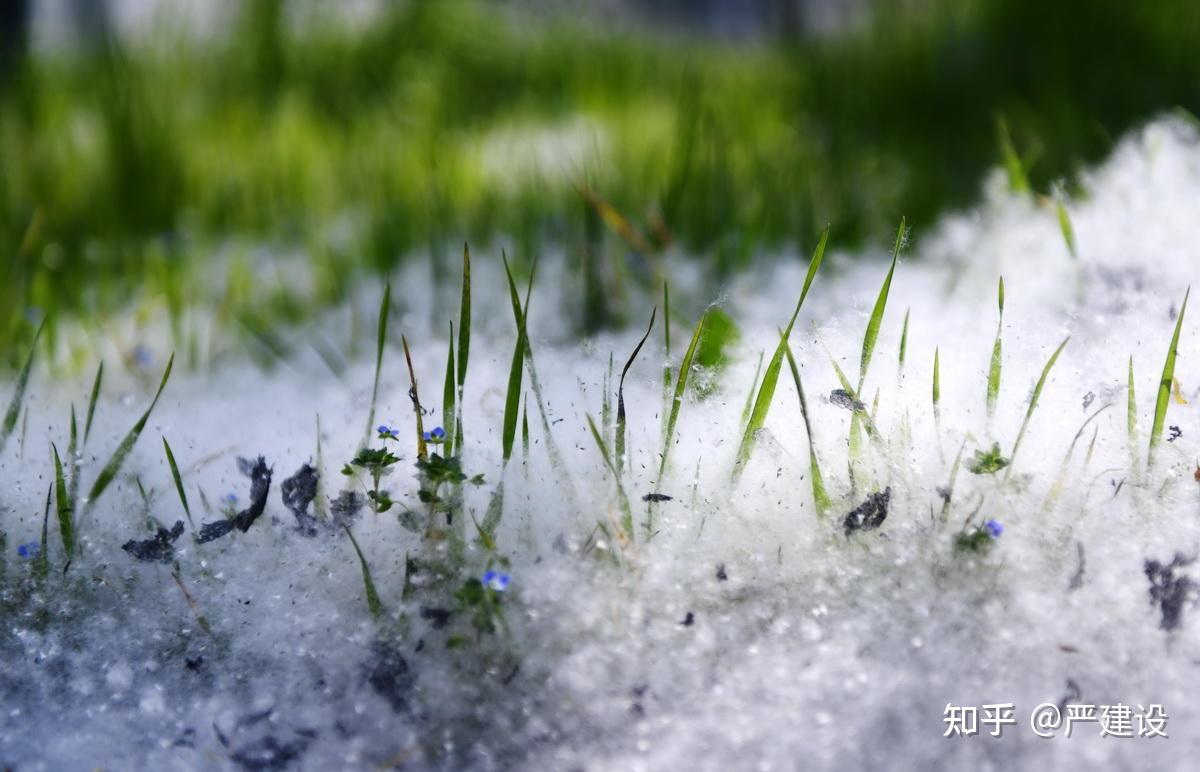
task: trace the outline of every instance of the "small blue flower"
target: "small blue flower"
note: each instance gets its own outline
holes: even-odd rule
[[[424,438],[427,442],[434,443],[440,443],[444,441],[445,435],[445,430],[439,426],[430,431],[424,432]]]
[[[1003,525],[994,519],[989,519],[984,522],[983,527],[990,536],[995,539],[1000,537],[1004,530]]]
[[[221,502],[227,506],[232,507],[236,506],[238,500],[236,494],[231,492],[226,494],[221,498]]]
[[[381,424],[377,428],[379,438],[385,440],[391,439],[392,440],[398,440],[398,430]]]
[[[40,544],[37,542],[31,542],[19,545],[17,550],[19,557],[31,559],[36,558],[40,551]]]
[[[508,574],[489,570],[484,575],[483,580],[483,584],[490,589],[496,592],[503,592],[507,590],[510,582],[510,578]]]

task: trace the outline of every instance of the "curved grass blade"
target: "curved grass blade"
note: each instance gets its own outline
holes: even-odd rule
[[[342,525],[360,561],[368,608],[372,616],[378,617],[382,613],[383,607],[373,582],[368,564],[354,536],[348,526]]]
[[[3,423],[0,427],[0,452],[2,452],[16,425],[27,388],[38,342],[46,323],[43,319],[36,332],[25,362],[17,379],[14,392],[6,411]]]
[[[1049,373],[1061,352],[1070,340],[1069,335],[1055,350],[1044,367],[1033,391],[1029,405],[1010,454],[1008,467],[1005,476],[1006,481],[1011,476],[1016,454],[1029,424],[1031,418],[1037,406],[1039,398]]]
[[[88,408],[85,423],[84,438],[83,443],[86,445],[90,436],[90,432],[101,387],[104,365],[102,360],[98,367],[90,395]]]
[[[757,434],[764,425],[777,384],[788,339],[813,281],[823,259],[830,228],[826,227],[822,233],[810,263],[798,302],[764,374],[762,382],[736,456],[733,472],[733,478],[736,482],[751,454]]]
[[[623,470],[626,445],[626,418],[625,405],[623,397],[623,387],[626,376],[649,336],[653,328],[657,312],[657,306],[652,311],[651,319],[645,333],[631,354],[622,371],[619,383],[615,446],[616,454],[616,464],[618,477]]]
[[[760,350],[752,383],[742,410],[741,421],[744,423],[748,421],[758,387],[761,374],[765,350]]]
[[[1168,351],[1164,362],[1164,366],[1157,394],[1155,412],[1150,435],[1147,466],[1152,466],[1154,459],[1155,450],[1161,439],[1167,410],[1170,400],[1170,394],[1174,373],[1178,343],[1190,293],[1190,286],[1186,291],[1181,309],[1178,315]]]
[[[895,240],[891,258],[891,263],[868,322],[863,341],[858,387],[855,391],[861,392],[877,340],[887,302],[894,273],[897,263],[899,253],[906,239],[906,220],[902,217]]]
[[[899,375],[902,379],[906,357],[907,342],[910,312],[911,308],[906,308],[905,314],[902,326],[902,330],[898,358],[898,369]]]
[[[989,420],[992,418],[1000,387],[1001,377],[1002,343],[1001,338],[1003,321],[1004,299],[1004,286],[1003,279],[1001,275],[999,282],[998,296],[999,316],[996,334],[992,351],[987,381],[987,416]]]
[[[56,501],[56,506],[61,538],[63,545],[65,557],[64,571],[69,566],[75,551],[74,509],[68,491],[63,470],[63,466],[56,447],[52,442],[52,448],[55,471],[54,485]],[[43,549],[47,546],[43,542]]]
[[[101,471],[94,483],[88,496],[87,505],[89,509],[93,506],[119,472],[121,467],[134,446],[159,399],[167,383],[173,367],[174,352],[169,359],[157,391],[150,405],[121,442]]]
[[[454,333],[453,321],[451,321],[445,377],[443,391],[443,419],[442,423],[445,433],[444,446],[446,458],[454,455],[456,427],[455,405],[456,393]]]
[[[815,506],[819,517],[824,518],[830,510],[832,505],[825,488],[815,449],[815,444],[805,396],[799,372],[789,345],[785,345],[785,353],[797,391],[808,440],[810,460],[810,475]]]
[[[664,435],[663,449],[656,483],[660,485],[664,475],[678,417],[686,390],[687,380],[692,368],[692,364],[707,318],[706,311],[698,321],[691,339],[681,362],[677,376],[671,405]]]
[[[384,349],[386,341],[391,292],[389,280],[385,285],[378,316],[377,337],[377,355],[371,403],[363,441],[365,447],[373,429],[378,395]]]
[[[165,453],[177,492],[189,523],[194,531],[194,524],[181,476],[176,460],[167,439],[163,435],[162,439]]]

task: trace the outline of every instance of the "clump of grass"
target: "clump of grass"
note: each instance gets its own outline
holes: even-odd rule
[[[1168,350],[1165,359],[1162,374],[1157,392],[1156,405],[1151,430],[1147,460],[1147,468],[1153,466],[1156,449],[1161,440],[1167,410],[1170,400],[1171,385],[1174,379],[1174,374],[1179,338],[1190,294],[1190,286],[1186,292],[1180,311],[1178,315]]]
[[[733,470],[734,483],[738,480],[752,452],[757,434],[763,428],[777,384],[787,345],[787,341],[814,279],[823,259],[830,229],[826,227],[820,237],[809,266],[797,304],[765,372],[738,450]]]

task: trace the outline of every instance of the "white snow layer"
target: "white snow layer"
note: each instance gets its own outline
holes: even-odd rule
[[[397,511],[417,510],[413,418],[399,332],[411,342],[428,428],[439,421],[447,325],[431,325],[426,274],[414,268],[399,279],[376,421],[399,428],[401,461],[384,483],[400,504],[387,514],[360,513],[354,527],[384,608],[377,620],[368,611],[360,565],[344,532],[304,537],[280,497],[280,482],[319,456],[325,495],[355,483],[338,473],[363,438],[374,366],[370,343],[337,378],[314,357],[299,356],[266,372],[235,362],[201,373],[178,367],[121,474],[94,507],[82,501],[77,516],[82,548],[65,575],[53,502],[49,530],[50,577],[39,583],[16,547],[39,540],[52,467],[49,443],[66,450],[70,403],[83,415],[92,373],[64,380],[34,368],[27,420],[0,455],[0,529],[8,533],[0,598],[0,769],[522,769],[540,770],[1189,768],[1200,747],[1200,707],[1192,694],[1200,648],[1189,566],[1176,564],[1164,604],[1152,602],[1145,562],[1200,554],[1198,313],[1184,315],[1176,374],[1185,404],[1173,398],[1156,464],[1145,468],[1156,395],[1176,316],[1200,263],[1200,145],[1192,128],[1168,119],[1136,132],[1083,181],[1088,197],[1067,202],[1079,248],[1071,259],[1052,204],[1010,195],[995,176],[979,209],[948,218],[899,263],[862,399],[875,410],[879,439],[865,441],[853,489],[847,461],[850,412],[828,400],[839,384],[823,345],[856,382],[864,329],[886,270],[886,235],[865,259],[831,249],[792,335],[833,511],[821,519],[813,503],[805,429],[787,364],[750,463],[736,485],[730,475],[759,350],[771,353],[799,292],[809,256],[783,255],[707,298],[684,261],[673,265],[672,363],[676,366],[704,302],[715,299],[741,326],[741,340],[722,372],[693,374],[715,390],[684,402],[651,540],[643,527],[661,453],[663,340],[659,325],[624,384],[630,441],[624,482],[638,527],[631,545],[595,536],[597,522],[614,531],[621,512],[617,492],[586,425],[587,413],[599,420],[610,351],[618,371],[642,332],[635,329],[580,342],[563,329],[580,280],[557,260],[544,261],[529,316],[535,362],[562,468],[554,467],[531,391],[528,462],[519,446],[504,476],[504,512],[495,538],[512,583],[501,596],[506,628],[477,637],[464,613],[438,630],[420,607],[454,609],[453,590],[488,566],[470,517],[482,521],[500,476],[500,425],[515,334],[502,273],[490,249],[475,252],[475,328],[466,385],[464,471],[487,481],[465,488],[468,547],[452,588],[424,587],[403,599],[405,560],[436,552],[398,522]],[[120,545],[184,518],[159,439],[165,435],[178,458],[196,525],[213,520],[230,492],[246,507],[249,488],[234,459],[262,454],[275,470],[265,514],[251,528],[198,547],[189,531],[174,544],[184,595],[168,563],[136,562]],[[149,401],[168,346],[149,341],[155,360],[141,379],[121,370],[108,342],[106,381],[81,466],[81,495]],[[1102,737],[1095,721],[1041,740],[1029,723],[1037,704],[1163,705],[1169,739]],[[946,705],[1013,703],[1015,723],[1000,736],[944,737]],[[1043,364],[1067,335],[1011,469],[975,475],[966,465],[995,440],[1009,457]],[[985,413],[985,380],[997,323],[996,280],[1005,277],[1002,379],[994,418]],[[881,528],[844,535],[843,518],[871,492],[890,487],[890,506]],[[1005,531],[980,553],[954,547],[966,521],[998,520]],[[1137,445],[1128,442],[1126,380],[1131,356],[1135,376]],[[942,492],[960,447],[966,448],[944,522]],[[930,402],[935,347],[940,356],[940,430]],[[904,313],[910,316],[903,372],[897,359]],[[1174,603],[1181,610],[1176,629],[1163,629]]]

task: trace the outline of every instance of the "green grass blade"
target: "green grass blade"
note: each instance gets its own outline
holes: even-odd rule
[[[672,445],[676,425],[686,390],[688,377],[691,371],[693,359],[703,332],[708,312],[702,314],[696,326],[679,368],[664,436],[663,447],[656,484],[660,485],[666,469],[670,449]]]
[[[162,438],[165,453],[175,486],[177,492],[189,523],[194,531],[194,524],[182,479],[174,454],[167,440],[164,435]]]
[[[748,421],[758,387],[762,369],[763,362],[765,354],[765,350],[760,350],[751,386],[746,398],[741,415],[741,422],[744,423]]]
[[[469,358],[472,314],[471,309],[471,277],[469,247],[464,242],[463,272],[458,339],[457,369],[458,411],[455,417],[455,425],[453,429],[448,425],[444,427],[448,436],[453,430],[455,436],[455,446],[461,450],[463,446],[463,429],[462,418],[463,396]]]
[[[987,415],[989,419],[993,416],[1001,384],[1002,352],[1002,333],[1004,302],[1004,288],[1003,277],[1000,277],[998,293],[999,317],[996,334],[991,356],[987,380]]]
[[[785,345],[785,353],[797,391],[802,415],[808,440],[810,460],[810,476],[815,507],[819,517],[824,517],[830,510],[832,505],[825,488],[815,449],[815,444],[805,396],[799,372],[789,345]]]
[[[450,334],[443,392],[443,418],[442,425],[445,432],[444,443],[445,456],[449,457],[454,455],[456,422],[455,411],[456,407],[455,402],[456,393],[454,331],[453,322],[450,322]]]
[[[910,308],[906,308],[902,326],[902,330],[898,358],[899,375],[902,377],[906,358],[907,342],[909,324]]]
[[[0,427],[0,452],[2,452],[16,425],[27,388],[38,342],[45,326],[45,322],[43,319],[36,332],[25,362],[17,379],[14,392],[6,411],[3,423]]]
[[[510,293],[510,298],[517,330],[517,339],[510,367],[502,429],[502,458],[506,463],[511,456],[518,420],[518,414],[522,385],[523,367],[525,356],[525,349],[528,344],[527,338],[526,321],[534,274],[531,271],[523,308],[506,256],[502,256]]]
[[[54,485],[56,501],[56,507],[61,537],[64,550],[66,564],[69,565],[75,552],[74,509],[68,492],[62,463],[56,447],[52,444],[55,473]],[[43,544],[43,550],[47,545]]]
[[[74,405],[72,402],[70,416],[70,431],[67,452],[68,459],[67,474],[69,482],[68,489],[68,496],[73,508],[77,500],[78,486],[78,434],[77,419]]]
[[[906,237],[906,221],[902,217],[896,236],[892,253],[890,266],[872,311],[864,336],[860,366],[858,388],[854,391],[861,392],[877,340],[899,254]]]
[[[383,355],[386,341],[388,320],[390,308],[390,298],[391,294],[390,281],[385,284],[385,289],[382,297],[378,316],[377,337],[377,355],[371,402],[364,437],[364,446],[372,435],[373,429],[381,374]]]
[[[1017,193],[1026,193],[1030,191],[1030,185],[1026,173],[1024,164],[1016,150],[1011,138],[1006,121],[1002,118],[997,118],[997,139],[1003,163],[1007,174],[1010,190]]]
[[[88,496],[88,508],[92,507],[116,476],[134,446],[160,397],[167,383],[173,367],[174,354],[172,352],[156,393],[150,405],[121,442],[101,471],[94,483]]]
[[[1139,443],[1137,425],[1137,412],[1134,379],[1134,371],[1132,354],[1128,360],[1127,405],[1126,418],[1128,443],[1130,451],[1130,468],[1135,480],[1139,477],[1139,461],[1137,447]]]
[[[48,575],[49,569],[49,552],[48,537],[49,533],[48,526],[51,503],[51,497],[54,487],[52,483],[48,488],[44,510],[40,547],[34,563],[34,575],[43,581]]]
[[[101,361],[98,367],[89,398],[89,402],[85,421],[84,440],[83,440],[85,446],[88,441],[98,399],[100,393],[104,366],[103,361]]]
[[[1190,293],[1190,286],[1186,291],[1181,309],[1177,317],[1169,348],[1165,359],[1163,371],[1157,394],[1156,404],[1149,443],[1148,460],[1148,466],[1152,465],[1156,447],[1160,443],[1170,398],[1170,393],[1173,380],[1179,339],[1182,326]]]
[[[1047,361],[1035,386],[1027,410],[1010,455],[1008,467],[1005,476],[1006,480],[1011,474],[1015,457],[1033,414],[1036,408],[1042,391],[1049,373],[1056,362],[1061,352],[1070,340],[1069,336],[1061,342]]]
[[[652,311],[651,319],[645,333],[631,354],[622,371],[619,383],[615,446],[618,477],[623,470],[626,447],[626,414],[623,396],[623,387],[626,376],[652,331],[656,319],[657,309],[656,306]]]
[[[932,405],[936,416],[939,412],[940,408],[940,351],[938,347],[935,347],[935,354],[933,368],[932,391]]]
[[[591,415],[587,413],[586,418],[589,428],[600,453],[607,467],[612,474],[617,488],[622,514],[621,526],[627,536],[632,540],[633,534],[633,523],[631,506],[618,473],[606,444]]]
[[[1077,254],[1075,234],[1069,214],[1060,195],[1056,200],[1056,207],[1057,217],[1062,234],[1070,255],[1073,259],[1077,259]]]
[[[351,542],[360,562],[368,608],[372,616],[378,617],[382,613],[383,607],[375,587],[368,564],[354,536],[348,526],[342,525]]]
[[[822,233],[810,264],[798,302],[764,374],[751,414],[744,431],[734,464],[733,479],[737,481],[752,452],[756,436],[764,425],[778,381],[787,341],[812,283],[823,259],[830,229],[826,227]]]

